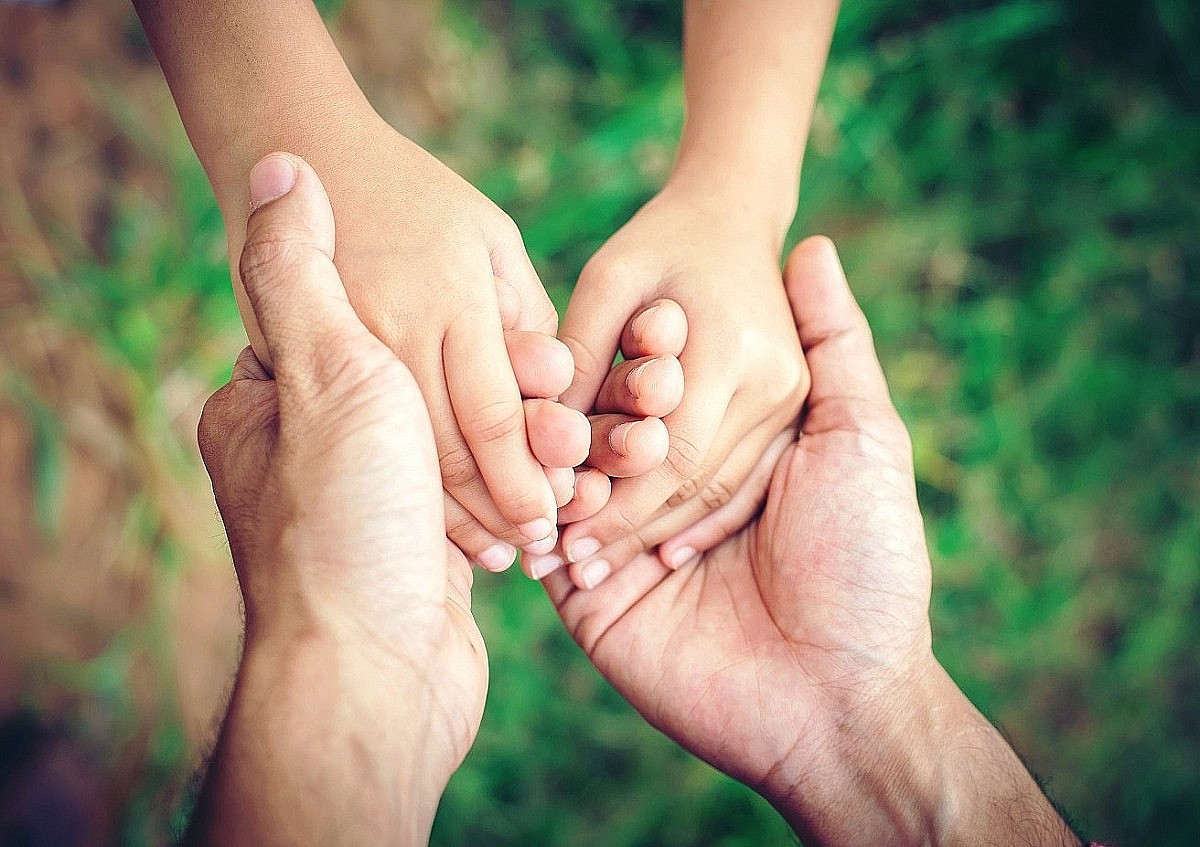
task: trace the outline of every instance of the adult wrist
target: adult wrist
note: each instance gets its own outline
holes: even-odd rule
[[[252,780],[256,765],[248,757],[262,757],[265,771],[277,773],[277,762],[289,762],[289,772],[298,778],[293,787],[279,786],[280,792],[321,796],[326,808],[345,812],[337,816],[360,821],[366,835],[379,831],[378,843],[393,843],[397,833],[406,834],[401,843],[425,843],[440,799],[456,764],[450,751],[442,749],[431,723],[433,693],[429,689],[427,676],[345,633],[323,626],[302,626],[289,629],[274,625],[248,633],[226,729],[233,738],[221,740],[244,748],[243,755],[232,757],[232,764],[247,769],[246,778]],[[297,804],[291,812],[301,821],[305,817]]]
[[[779,770],[792,778],[784,784],[776,783],[763,792],[807,844],[846,847],[857,845],[964,845],[1019,842],[1040,847],[1080,847],[1081,843],[1055,810],[1011,748],[963,694],[931,655],[923,668],[863,710],[829,715],[829,743],[806,762],[789,762]]]
[[[941,749],[948,723],[966,700],[951,681],[949,690],[941,681],[949,679],[931,656],[920,667],[874,692],[849,691],[844,698],[837,691],[823,708],[812,733],[823,741],[794,750],[775,769],[763,793],[808,845],[922,845],[938,842],[929,836],[939,830],[944,814],[946,779]]]

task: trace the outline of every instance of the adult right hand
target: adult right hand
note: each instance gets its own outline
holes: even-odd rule
[[[852,297],[830,241],[813,237],[795,248],[784,278],[813,383],[798,440],[780,438],[743,491],[677,542],[702,547],[732,533],[729,539],[674,571],[645,553],[592,590],[576,589],[564,571],[544,581],[565,624],[601,672],[653,724],[691,751],[765,795],[788,819],[806,844],[976,844],[1077,844],[1011,750],[961,694],[933,657],[928,610],[932,575],[916,496],[909,438],[891,402],[864,317]],[[762,515],[746,526],[758,507],[764,487],[768,494]]]

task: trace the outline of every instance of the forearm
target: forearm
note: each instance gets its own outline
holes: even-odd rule
[[[419,686],[408,692],[395,684],[403,675],[382,671],[343,645],[317,638],[302,638],[278,646],[249,643],[226,718],[185,843],[193,845],[352,844],[425,844],[450,771],[441,751],[432,749]]]
[[[1038,847],[1079,847],[1080,841],[1064,822],[1009,745],[965,697],[941,667],[934,665],[925,680],[897,697],[912,697],[908,702],[899,701],[867,726],[840,727],[825,754],[829,757],[821,779],[794,778],[789,788],[777,793],[772,800],[806,844],[846,847],[850,845],[964,845]]]
[[[686,118],[672,181],[726,196],[748,213],[766,218],[780,242],[795,212],[801,162],[836,17],[839,0],[685,0],[684,67]]]
[[[323,177],[348,153],[347,133],[375,118],[372,110],[350,74],[311,0],[133,0],[168,82],[191,141],[207,173],[229,225],[240,227],[247,213],[246,178],[252,165],[270,151],[285,150],[304,156]]]

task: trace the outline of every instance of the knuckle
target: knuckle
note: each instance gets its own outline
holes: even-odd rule
[[[248,237],[239,259],[239,275],[246,288],[260,288],[282,283],[295,273],[305,260],[311,248],[304,243],[300,233],[283,224],[273,223],[259,228]]]
[[[505,211],[497,209],[493,225],[499,239],[507,242],[513,246],[524,249],[524,240],[520,228],[513,218]]]
[[[200,453],[205,466],[211,470],[218,460],[220,447],[226,442],[225,434],[228,429],[228,417],[230,385],[227,384],[208,398],[203,407],[197,428],[197,440]]]
[[[473,455],[468,447],[464,444],[459,444],[446,450],[439,452],[439,466],[445,487],[454,490],[460,490],[474,483],[478,478],[478,469]]]
[[[524,424],[524,413],[520,404],[503,401],[498,401],[481,407],[466,417],[463,423],[463,430],[467,437],[481,444],[489,444],[508,439],[523,433]]]
[[[602,368],[601,362],[583,340],[572,334],[561,334],[558,339],[568,348],[572,358],[575,374],[591,374],[599,372]]]
[[[480,531],[477,522],[463,509],[446,509],[446,534],[453,542],[461,547],[475,549]]]
[[[627,284],[630,279],[637,278],[641,272],[636,261],[624,256],[612,257],[600,255],[589,261],[580,274],[580,282],[588,285],[597,287],[602,290],[606,290]]]
[[[700,468],[700,451],[690,440],[678,435],[672,435],[669,440],[669,445],[667,455],[664,461],[664,468],[679,484],[681,490],[686,487],[690,489],[689,499],[698,493],[699,485],[697,478]]]
[[[722,480],[714,479],[704,486],[699,496],[706,509],[710,511],[716,511],[728,504],[732,498],[734,492]]]

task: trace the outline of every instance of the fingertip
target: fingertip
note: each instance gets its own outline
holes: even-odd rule
[[[551,400],[538,399],[524,401],[527,434],[531,451],[544,466],[551,468],[570,469],[582,464],[586,460],[591,444],[591,429],[587,417],[581,412]]]
[[[686,344],[688,329],[686,314],[678,302],[664,297],[652,302],[635,315],[628,323],[623,334],[622,349],[627,358],[636,358],[646,356],[677,356],[681,354]]]
[[[556,506],[561,509],[574,498],[576,476],[573,467],[546,467],[545,472],[555,496]]]
[[[668,415],[677,408],[682,400],[684,391],[684,372],[679,359],[672,355],[663,355],[642,364],[630,371],[626,378],[625,387],[647,416],[662,417]]]
[[[638,468],[632,475],[637,475],[658,466],[666,458],[669,447],[669,435],[665,424],[658,417],[647,417],[642,419],[619,424],[611,429],[608,438],[608,444],[615,454],[627,460]]]
[[[598,513],[607,503],[611,495],[611,479],[605,474],[593,468],[576,469],[575,488],[575,495],[571,501],[560,509],[558,519],[560,524],[566,525],[589,518]]]

